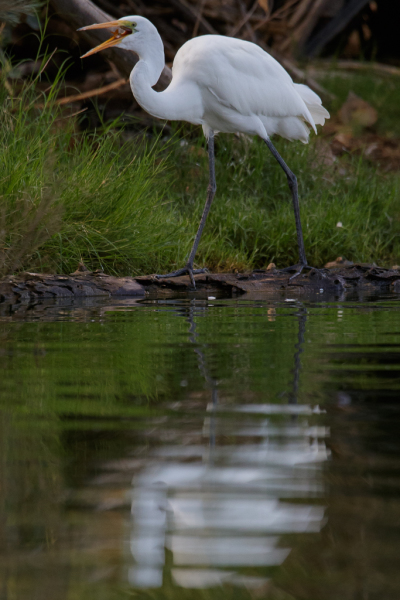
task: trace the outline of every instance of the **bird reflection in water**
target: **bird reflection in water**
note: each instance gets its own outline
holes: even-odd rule
[[[303,306],[299,308],[298,319],[298,339],[295,345],[294,363],[292,389],[289,398],[289,403],[293,404],[297,404],[298,400],[298,392],[300,379],[301,365],[301,355],[304,349],[304,344],[307,316],[307,310]]]
[[[288,403],[271,403],[225,406],[218,398],[218,381],[211,376],[207,358],[207,344],[200,345],[196,324],[199,306],[193,300],[187,312],[190,339],[198,359],[198,366],[211,393],[203,428],[204,445],[165,445],[154,450],[145,469],[135,478],[132,505],[133,522],[130,549],[134,562],[129,571],[129,582],[136,587],[161,587],[166,568],[166,549],[171,552],[171,574],[175,585],[187,588],[204,588],[225,583],[256,588],[268,580],[268,568],[281,565],[291,553],[283,534],[319,532],[324,522],[324,508],[316,504],[314,499],[323,496],[321,469],[329,454],[323,441],[327,434],[324,427],[309,424],[310,416],[319,412],[308,405],[299,404],[297,399],[307,314],[302,307],[298,315],[298,340],[295,347],[293,375]],[[246,574],[246,568],[251,568],[251,573]]]

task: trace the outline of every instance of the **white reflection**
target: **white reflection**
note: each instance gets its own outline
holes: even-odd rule
[[[328,453],[324,442],[320,443],[316,439],[310,444],[306,440],[276,444],[269,442],[262,444],[258,444],[234,446],[225,446],[213,449],[213,460],[222,460],[226,463],[237,464],[243,463],[247,464],[258,463],[265,465],[271,464],[276,465],[295,465],[325,461],[328,459]],[[199,446],[182,448],[177,446],[162,448],[155,454],[159,456],[189,458],[200,457],[205,458],[209,452],[205,447]]]
[[[281,564],[291,550],[275,548],[278,538],[268,537],[228,537],[224,538],[192,536],[172,535],[167,538],[167,547],[172,550],[174,557],[174,564],[179,566],[186,565],[235,566],[269,566]]]
[[[235,574],[234,572],[220,570],[200,569],[172,569],[172,575],[175,583],[181,587],[192,588],[204,588],[217,586],[227,582],[231,582]]]
[[[323,507],[316,507],[285,503],[275,500],[233,497],[229,498],[219,498],[208,493],[201,499],[176,498],[170,500],[174,528],[179,530],[186,529],[207,529],[211,528],[220,530],[233,529],[237,531],[245,531],[273,533],[282,533],[319,531],[324,513]]]
[[[154,587],[162,587],[162,569],[155,568],[141,565],[142,566],[133,567],[129,569],[128,576],[128,580],[130,584],[136,587],[141,587],[145,588]]]
[[[217,412],[223,412],[230,411],[248,413],[271,414],[269,415],[282,414],[305,415],[318,414],[322,414],[326,412],[317,405],[313,407],[308,405],[292,404],[267,404],[253,405],[248,404],[232,408],[226,407],[219,407]]]
[[[133,527],[130,546],[135,565],[129,572],[130,584],[140,587],[158,587],[162,585],[166,549],[170,552],[168,562],[175,585],[190,588],[210,587],[228,582],[232,585],[260,586],[266,578],[239,574],[236,570],[244,567],[261,568],[280,565],[290,553],[281,536],[290,533],[319,532],[324,523],[324,507],[307,504],[307,498],[316,498],[322,495],[321,466],[329,458],[324,439],[329,433],[325,428],[308,424],[307,417],[314,409],[297,405],[274,407],[253,405],[240,407],[240,413],[269,413],[268,419],[248,414],[225,421],[214,412],[205,419],[203,430],[205,444],[166,446],[154,449],[146,467],[135,479],[132,503]],[[239,439],[237,444],[215,445],[216,431],[228,427],[231,439]],[[248,443],[243,436],[251,436],[257,440]]]
[[[181,587],[200,588],[213,587],[229,582],[230,584],[243,586],[249,588],[254,588],[259,587],[269,580],[264,577],[260,577],[241,575],[237,574],[233,571],[227,571],[220,569],[216,570],[208,569],[174,568],[172,571],[172,576],[175,583]]]

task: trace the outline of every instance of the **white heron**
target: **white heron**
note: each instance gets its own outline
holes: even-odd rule
[[[194,269],[194,260],[200,239],[216,190],[214,147],[214,135],[219,132],[258,135],[265,143],[287,176],[294,209],[299,255],[299,262],[294,268],[296,277],[307,264],[300,217],[297,180],[270,140],[271,134],[277,134],[287,139],[308,142],[310,125],[316,132],[316,124],[323,125],[330,113],[322,106],[321,99],[308,86],[294,83],[288,73],[276,60],[254,43],[220,35],[205,35],[189,40],[178,50],[173,63],[171,84],[161,93],[152,89],[157,82],[165,64],[163,43],[155,26],[146,18],[139,16],[129,16],[116,20],[82,27],[81,30],[115,28],[110,39],[89,51],[82,58],[113,46],[134,52],[140,57],[130,76],[130,83],[133,94],[139,105],[152,116],[168,120],[182,120],[201,125],[208,142],[209,170],[209,181],[206,203],[195,239],[186,265],[182,269],[157,277],[172,277],[188,273],[195,288],[194,275],[207,269]]]

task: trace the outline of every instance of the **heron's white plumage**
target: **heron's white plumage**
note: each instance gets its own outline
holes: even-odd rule
[[[307,264],[300,218],[297,180],[268,137],[274,133],[288,139],[308,143],[310,125],[316,132],[316,124],[323,125],[329,114],[322,105],[320,98],[305,85],[294,84],[290,76],[277,61],[255,44],[238,39],[215,35],[202,36],[186,42],[177,53],[174,61],[172,82],[164,92],[156,92],[153,88],[160,76],[165,64],[163,44],[156,28],[144,17],[133,16],[115,21],[87,26],[82,29],[117,27],[110,39],[88,52],[86,56],[115,45],[138,54],[139,60],[130,75],[131,89],[138,103],[150,114],[161,119],[182,120],[201,125],[208,140],[209,168],[210,176],[206,204],[186,267],[160,277],[179,276],[187,272],[195,289],[194,274],[205,270],[194,270],[194,259],[208,213],[216,191],[214,140],[214,132],[243,133],[260,136],[282,168],[288,180],[293,202],[299,251],[299,263],[295,268],[296,272],[290,279],[300,274]]]
[[[214,35],[206,35],[189,41],[179,50],[174,61],[171,88],[178,90],[182,82],[189,80],[195,82],[201,91],[203,103],[203,123],[218,131],[256,133],[263,137],[264,131],[260,129],[259,120],[268,135],[277,133],[291,139],[308,139],[308,129],[304,124],[305,120],[315,129],[314,120],[307,101],[308,96],[303,95],[303,87],[309,90],[311,103],[315,104],[315,99],[320,100],[313,92],[304,86],[298,91],[290,76],[277,61],[255,44],[246,41]]]
[[[173,120],[183,120],[202,125],[207,137],[209,130],[234,133],[240,132],[259,136],[263,138],[276,134],[291,140],[308,141],[309,133],[308,123],[316,132],[316,124],[323,125],[329,114],[321,103],[321,99],[307,86],[294,83],[284,68],[272,57],[258,46],[250,42],[217,35],[206,35],[189,40],[177,52],[172,68],[173,80],[164,92],[155,92],[152,88],[161,73],[164,63],[164,55],[161,39],[156,29],[147,19],[133,15],[122,20],[136,23],[135,32],[125,38],[119,45],[138,54],[140,59],[133,71],[130,80],[133,93],[139,104],[153,116]]]

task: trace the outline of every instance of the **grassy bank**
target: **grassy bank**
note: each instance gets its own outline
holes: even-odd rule
[[[13,272],[21,268],[67,272],[75,269],[80,259],[93,269],[102,267],[113,272],[139,272],[164,268],[171,262],[177,251],[176,236],[180,237],[183,223],[166,201],[165,191],[169,184],[166,172],[166,158],[158,155],[154,147],[135,144],[121,145],[118,134],[112,126],[106,127],[102,132],[83,134],[78,131],[76,117],[61,112],[50,99],[46,100],[31,87],[14,98],[3,87],[0,151],[2,174],[0,181],[1,213],[1,268],[3,272]]]
[[[183,264],[192,242],[203,207],[207,182],[207,157],[200,131],[178,131],[173,140],[156,139],[145,145],[141,136],[122,143],[122,132],[114,123],[95,133],[82,133],[77,125],[79,117],[63,112],[54,105],[52,93],[45,98],[36,91],[33,84],[16,93],[3,80],[0,84],[1,127],[0,138],[0,159],[2,166],[0,181],[0,270],[2,274],[24,270],[72,272],[81,260],[91,269],[101,268],[119,274],[162,272]],[[355,261],[374,261],[388,265],[400,262],[400,179],[397,173],[384,174],[361,156],[346,155],[331,163],[322,158],[319,138],[314,137],[308,146],[276,139],[276,146],[298,178],[305,243],[309,262],[318,266],[340,255]],[[285,176],[259,140],[223,135],[217,137],[217,194],[197,256],[197,263],[215,269],[241,269],[266,266],[271,260],[281,267],[298,261],[293,212]],[[385,112],[384,126],[391,127],[390,110]]]
[[[330,166],[322,163],[317,142],[314,138],[308,146],[276,140],[276,146],[298,178],[304,239],[309,262],[319,266],[341,254],[355,261],[377,261],[389,263],[399,259],[400,213],[399,178],[394,175],[380,176],[375,169],[360,157],[347,157]],[[221,136],[218,147],[217,171],[218,175],[218,192],[201,248],[201,260],[215,268],[230,268],[238,264],[265,265],[272,261],[281,266],[297,262],[296,235],[292,205],[286,179],[282,172],[261,142],[237,141]],[[179,162],[181,166],[178,182],[181,189],[180,203],[182,214],[201,216],[201,202],[206,184],[206,157],[199,161],[199,176],[195,177],[188,158],[182,156]]]

